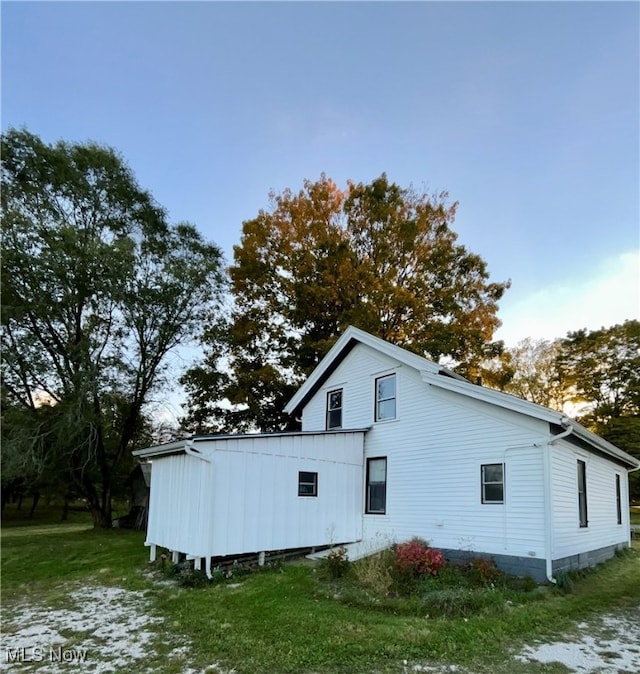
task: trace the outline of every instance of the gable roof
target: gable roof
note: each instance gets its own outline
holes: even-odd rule
[[[400,362],[420,371],[425,371],[435,375],[442,374],[449,377],[466,382],[466,379],[450,370],[427,359],[388,342],[353,326],[349,326],[336,342],[285,407],[284,412],[291,415],[299,413],[350,352],[356,344],[360,343],[368,346]]]
[[[569,420],[564,414],[509,394],[475,384],[452,371],[432,361],[383,340],[351,325],[341,336],[289,402],[283,410],[288,414],[299,414],[303,408],[355,346],[359,342],[402,363],[419,371],[425,383],[474,399],[544,421],[561,430],[571,428],[571,434],[566,436],[585,443],[591,448],[610,457],[634,470],[640,468],[640,461],[587,429],[574,420]]]

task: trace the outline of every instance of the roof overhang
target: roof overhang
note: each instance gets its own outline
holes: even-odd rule
[[[186,439],[184,440],[176,441],[146,448],[137,449],[132,452],[132,455],[141,459],[148,459],[154,457],[183,453],[186,451],[186,443],[190,441]]]
[[[523,414],[557,426],[565,428],[567,418],[565,414],[522,399],[515,396],[464,381],[459,381],[422,371],[422,379],[428,384],[506,409]],[[608,456],[632,470],[640,469],[640,461],[592,432],[574,420],[569,420],[572,431],[566,438],[570,442],[572,435],[599,452]]]
[[[231,440],[254,440],[258,438],[291,437],[304,437],[349,434],[365,434],[370,428],[355,428],[353,429],[336,429],[328,431],[290,431],[247,434],[221,434],[199,435],[165,444],[138,449],[132,452],[133,456],[143,460],[185,453],[196,455],[200,452],[192,447],[195,443]]]

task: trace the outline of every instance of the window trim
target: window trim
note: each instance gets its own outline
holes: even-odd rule
[[[366,470],[365,493],[365,514],[380,515],[386,515],[387,492],[388,472],[387,474],[388,462],[386,456],[378,456],[376,457],[370,457],[366,459]],[[384,501],[382,510],[372,510],[370,507],[371,502],[370,493],[370,477],[371,463],[374,461],[384,461]]]
[[[582,528],[588,528],[588,507],[587,484],[586,461],[577,458],[577,481],[578,503],[579,527]]]
[[[392,372],[387,374],[381,375],[375,378],[374,389],[374,420],[376,423],[392,421],[397,419],[397,372]],[[378,382],[389,378],[393,378],[394,384],[394,394],[392,397],[382,398],[378,398]],[[394,413],[393,417],[384,418],[380,418],[379,411],[379,406],[381,402],[385,402],[389,400],[394,400]]]
[[[342,387],[327,391],[326,400],[326,409],[325,430],[332,430],[341,429],[343,425],[343,400],[344,396],[343,389]],[[340,392],[340,407],[335,409],[331,410],[329,406],[330,404],[330,398],[332,394]],[[339,425],[330,426],[329,422],[330,416],[330,412],[334,412],[339,410],[340,414],[340,421]]]
[[[621,479],[620,474],[616,473],[615,476],[616,498],[616,504],[617,524],[621,526],[623,522],[622,507],[622,500]]]
[[[501,505],[505,503],[506,486],[506,471],[504,462],[496,462],[492,463],[481,463],[480,470],[481,502],[482,504]],[[489,481],[485,480],[485,468],[495,466],[500,466],[501,470],[501,481]],[[487,498],[485,489],[487,485],[497,485],[501,485],[502,491],[502,497],[500,500]]]
[[[309,498],[318,496],[318,472],[314,471],[298,471],[298,497]],[[312,493],[305,492],[301,494],[301,489],[302,485],[312,485]],[[302,479],[303,475],[308,476],[310,475],[314,477],[312,481]]]

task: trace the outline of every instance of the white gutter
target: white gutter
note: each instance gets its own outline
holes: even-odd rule
[[[209,463],[212,463],[212,459],[201,452],[193,448],[193,440],[188,440],[184,442],[184,447],[185,453],[189,455],[202,460]]]
[[[551,453],[551,448],[555,442],[570,435],[574,429],[569,419],[565,415],[560,419],[560,423],[566,430],[558,434],[551,436],[544,448],[544,466],[545,500],[544,516],[545,521],[546,565],[546,574],[547,580],[551,583],[556,584],[557,582],[553,576],[552,561],[553,537],[553,528],[552,515],[553,505],[551,483],[552,470]]]

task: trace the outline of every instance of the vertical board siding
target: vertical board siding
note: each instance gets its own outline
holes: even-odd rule
[[[147,534],[147,543],[152,544],[198,556],[204,555],[210,540],[211,533],[209,517],[212,491],[210,487],[214,479],[213,465],[184,453],[155,459],[152,464],[149,515]]]
[[[363,536],[364,540],[397,541],[417,536],[427,539],[435,547],[543,558],[545,554],[543,449],[532,446],[548,439],[548,424],[434,387],[423,382],[419,372],[359,343],[303,409],[303,430],[320,430],[324,428],[326,411],[326,391],[343,387],[343,424],[345,428],[372,427],[365,437],[365,458],[387,456],[387,514],[363,516]],[[397,389],[397,419],[374,424],[374,384],[376,376],[396,371]],[[484,463],[505,463],[505,504],[481,504],[480,466]]]
[[[620,474],[622,504],[628,503],[628,481],[624,469],[599,456],[576,448],[566,441],[561,441],[553,449],[552,459],[553,511],[553,537],[552,552],[553,560],[629,541],[629,517],[628,508],[622,507],[622,524],[617,524],[616,493],[615,475]],[[578,459],[586,462],[587,501],[588,527],[579,527],[577,464]]]
[[[186,454],[161,457],[153,461],[149,522],[147,542],[195,556],[220,556],[357,541],[362,537],[362,490],[363,432],[289,436],[283,435],[212,439],[198,442],[198,450],[210,459],[210,463]],[[298,497],[298,475],[300,471],[318,472],[318,497]]]

